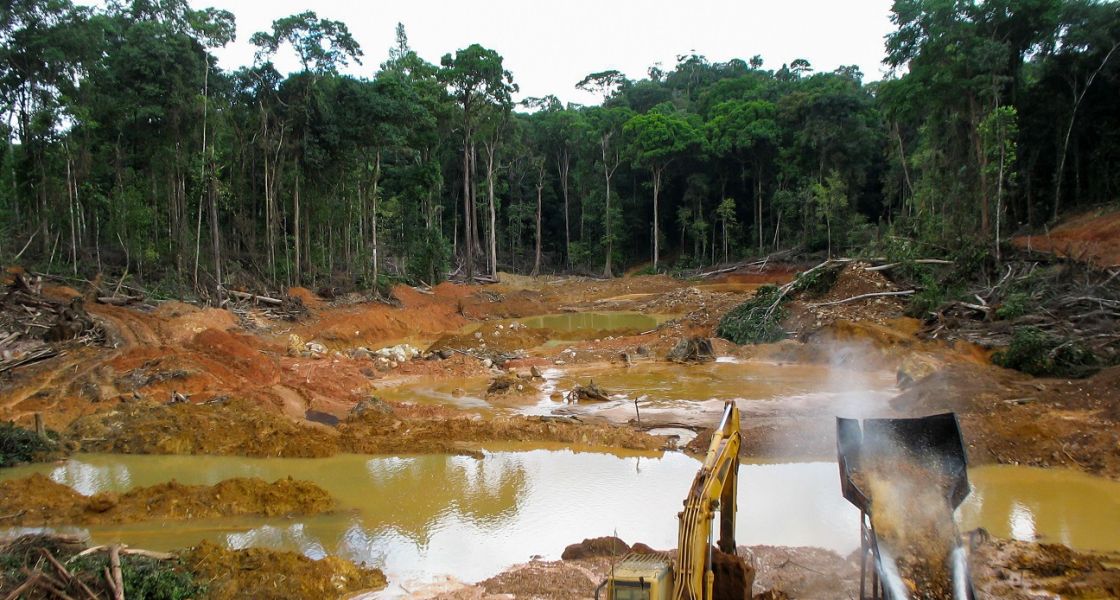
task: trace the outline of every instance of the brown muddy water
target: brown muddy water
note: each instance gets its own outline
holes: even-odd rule
[[[619,422],[634,417],[634,400],[638,401],[641,414],[691,426],[711,426],[726,399],[738,399],[740,409],[746,412],[796,411],[826,415],[863,416],[886,408],[886,402],[897,393],[894,371],[838,368],[827,364],[780,363],[723,357],[714,362],[697,365],[683,365],[661,361],[638,362],[629,367],[619,365],[566,367],[560,366],[544,369],[539,391],[522,395],[486,397],[489,378],[481,377],[430,382],[410,381],[376,391],[382,399],[423,404],[443,404],[481,413],[504,411],[535,415],[578,413],[599,415]],[[577,383],[586,385],[591,380],[611,393],[611,401],[573,405],[562,400]]]
[[[341,511],[331,515],[286,519],[229,519],[139,524],[85,529],[96,543],[119,541],[136,547],[163,550],[189,546],[205,538],[235,548],[259,546],[295,550],[314,558],[332,554],[381,567],[391,579],[390,595],[449,576],[472,583],[535,556],[556,560],[566,545],[590,536],[617,535],[630,542],[641,541],[661,549],[676,545],[678,510],[700,463],[684,454],[607,454],[555,449],[528,450],[495,446],[482,458],[436,455],[390,457],[349,455],[320,459],[250,459],[237,457],[82,455],[58,464],[21,467],[0,471],[0,480],[40,472],[85,494],[156,484],[173,478],[188,484],[212,484],[229,477],[254,476],[270,480],[290,476],[316,482],[339,501]],[[983,525],[995,534],[1059,542],[1083,549],[1120,550],[1114,531],[1120,530],[1120,484],[1064,471],[1005,467],[981,467],[970,472],[975,491],[957,514],[963,530]],[[744,464],[740,470],[737,540],[741,544],[818,545],[846,555],[858,547],[858,512],[841,497],[836,463],[817,462],[786,464]]]

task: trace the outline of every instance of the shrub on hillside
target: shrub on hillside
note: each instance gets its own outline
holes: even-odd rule
[[[1098,370],[1099,361],[1095,355],[1076,340],[1064,340],[1034,327],[1023,327],[1014,332],[1011,343],[1007,349],[994,355],[993,360],[997,365],[1021,371],[1035,376],[1082,377],[1091,375]]]
[[[749,344],[773,342],[786,338],[786,333],[780,324],[787,314],[780,302],[774,307],[780,293],[777,286],[768,285],[760,288],[753,297],[730,311],[721,319],[716,331],[718,336],[738,344]]]

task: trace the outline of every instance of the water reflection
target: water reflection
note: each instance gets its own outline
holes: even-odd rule
[[[79,493],[88,496],[107,489],[127,489],[132,487],[131,474],[128,468],[119,464],[94,464],[78,461],[68,461],[50,471],[49,478],[55,482],[72,488]]]
[[[218,519],[181,522],[150,522],[88,529],[94,543],[122,542],[156,550],[180,548],[208,539],[234,548],[263,547],[294,550],[314,558],[332,554],[383,568],[395,585],[425,583],[450,574],[467,581],[478,581],[537,554],[555,560],[566,545],[584,538],[615,534],[628,541],[642,541],[656,548],[673,548],[677,537],[677,514],[699,462],[678,453],[644,457],[548,450],[489,452],[483,460],[456,456],[379,457],[347,455],[321,459],[249,459],[233,457],[84,455],[59,466],[39,465],[0,470],[0,479],[25,476],[32,472],[50,473],[89,493],[151,485],[173,477],[186,484],[214,483],[233,476],[258,476],[270,481],[288,476],[314,481],[340,501],[340,512],[297,519]],[[1081,549],[1120,550],[1120,484],[1065,471],[1006,467],[983,467],[969,471],[975,490],[957,514],[963,530],[983,526],[998,536],[1059,542]],[[858,513],[840,494],[838,468],[833,462],[785,464],[748,464],[741,467],[737,537],[740,544],[805,545],[825,547],[846,556],[859,545]]]
[[[1120,483],[1064,469],[1047,469],[1005,466],[986,466],[970,469],[969,475],[974,491],[959,509],[959,519],[964,529],[982,526],[997,536],[1022,540],[1058,543],[1084,550],[1120,551]]]

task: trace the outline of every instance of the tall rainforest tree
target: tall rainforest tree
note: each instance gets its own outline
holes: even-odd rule
[[[751,165],[754,183],[755,212],[754,217],[758,248],[762,250],[764,241],[763,224],[763,169],[774,160],[781,132],[776,121],[776,105],[766,100],[731,100],[715,105],[709,120],[704,127],[712,152],[718,155],[734,157],[735,161],[741,165],[742,179],[747,178],[747,164]]]
[[[258,61],[229,73],[218,66],[212,50],[234,39],[233,15],[180,0],[115,0],[82,8],[66,0],[11,0],[0,17],[0,258],[54,274],[91,278],[99,271],[173,295],[191,293],[220,302],[223,287],[381,287],[399,278],[432,285],[454,273],[564,270],[606,273],[651,259],[659,269],[693,267],[793,247],[805,252],[889,251],[900,238],[951,251],[990,247],[1000,256],[1005,238],[1092,205],[1116,201],[1120,172],[1120,7],[1101,0],[894,0],[890,13],[896,28],[886,39],[887,79],[867,82],[855,66],[823,71],[802,58],[769,70],[760,56],[716,62],[690,52],[633,80],[607,65],[575,84],[601,97],[593,106],[566,105],[549,95],[513,104],[517,89],[499,54],[476,43],[429,63],[410,48],[402,25],[381,67],[358,76],[341,72],[363,54],[345,25],[308,12],[279,19],[252,38]],[[272,61],[288,51],[299,59],[293,73],[282,73]]]
[[[314,12],[309,11],[273,21],[271,32],[257,32],[249,40],[258,47],[257,62],[270,59],[284,44],[291,45],[303,67],[298,77],[291,78],[284,83],[290,98],[289,109],[293,109],[286,120],[291,133],[290,155],[293,166],[292,227],[294,282],[300,285],[305,260],[310,261],[310,228],[300,204],[301,185],[307,165],[310,131],[315,112],[320,106],[323,91],[320,83],[324,77],[336,75],[339,67],[347,65],[352,60],[359,63],[363,52],[343,22],[320,18]]]
[[[652,262],[654,270],[658,269],[660,252],[659,201],[663,178],[666,168],[677,159],[702,148],[703,140],[698,130],[686,116],[674,113],[667,108],[665,112],[655,111],[633,117],[625,125],[624,131],[629,136],[630,150],[635,162],[648,168],[651,176],[653,220],[653,247]]]
[[[464,242],[463,247],[467,280],[473,279],[474,273],[475,220],[472,158],[475,148],[475,129],[478,125],[479,113],[488,109],[492,111],[491,118],[500,118],[512,108],[511,94],[518,91],[511,73],[503,68],[503,59],[498,53],[474,43],[467,48],[457,51],[455,55],[447,54],[441,59],[440,79],[450,88],[461,110],[461,127],[463,143],[463,161],[462,165]],[[491,276],[496,275],[496,216],[491,202],[491,227],[490,232]],[[490,164],[489,177],[493,176],[492,169],[494,165]]]

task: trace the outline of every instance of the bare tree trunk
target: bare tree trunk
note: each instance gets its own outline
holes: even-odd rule
[[[539,166],[538,171],[538,179],[536,187],[537,193],[537,197],[535,249],[535,260],[533,269],[531,275],[535,277],[540,274],[540,268],[542,253],[542,198],[544,183],[544,164],[542,160]]]
[[[72,170],[71,166],[72,162],[68,153],[66,162],[67,176],[66,180],[68,196],[70,234],[71,238],[71,258],[73,274],[78,276],[77,240],[75,218],[75,199],[73,194],[74,186],[72,186]]]
[[[470,132],[469,127],[465,129],[464,140],[463,179],[463,195],[464,209],[463,213],[464,231],[464,254],[466,266],[466,277],[468,284],[473,280],[474,273],[473,262],[473,251],[471,207],[472,202],[471,185],[471,156]]]
[[[220,237],[219,225],[216,202],[218,193],[217,183],[213,175],[213,169],[211,169],[209,180],[209,196],[211,241],[214,265],[214,275],[216,279],[215,287],[216,297],[220,301],[222,293],[222,282],[223,278],[221,264]]]
[[[564,205],[565,245],[565,261],[569,269],[572,267],[570,253],[571,247],[569,218],[569,184],[568,177],[570,169],[570,157],[567,149],[565,148],[557,159]]]
[[[298,286],[302,284],[301,241],[301,226],[300,194],[301,170],[297,159],[296,168],[293,202],[294,256],[294,284]]]
[[[653,268],[656,273],[659,265],[659,225],[658,212],[659,196],[663,167],[651,169],[653,182]]]
[[[1057,220],[1061,203],[1061,189],[1067,154],[1073,127],[1074,127],[1077,111],[1082,100],[1098,74],[1102,71],[1116,50],[1120,47],[1120,42],[1113,45],[1098,66],[1086,81],[1085,86],[1078,93],[1075,78],[1071,83],[1071,90],[1073,94],[1073,103],[1069,122],[1064,138],[1055,177],[1055,192],[1052,216],[1052,220]]]
[[[609,278],[613,277],[612,268],[613,240],[611,209],[611,179],[615,170],[620,162],[616,159],[613,166],[608,163],[607,154],[607,150],[611,136],[609,133],[601,137],[601,147],[605,178],[605,216],[606,250],[604,276]]]
[[[489,222],[489,276],[497,278],[497,246],[496,223],[495,186],[494,178],[495,172],[495,159],[497,140],[495,135],[495,139],[483,143],[487,156],[487,183]]]
[[[970,134],[972,138],[979,176],[981,218],[980,229],[981,236],[986,239],[989,234],[990,230],[989,188],[987,172],[987,158],[983,150],[979,129],[980,119],[975,97],[969,94],[970,126]]]
[[[756,218],[758,237],[758,245],[760,253],[763,251],[764,244],[763,239],[763,207],[762,184],[762,169],[761,164],[756,162],[756,171],[755,175],[756,187],[755,191],[757,212]]]
[[[372,209],[371,226],[373,279],[376,292],[379,278],[379,250],[378,227],[378,205],[379,185],[381,158],[381,152],[380,149],[376,152],[374,173],[372,187]]]
[[[207,145],[208,92],[208,83],[209,65],[207,61],[204,77],[204,109],[202,129],[202,165],[200,171],[200,186],[199,203],[196,224],[196,233],[195,256],[193,274],[193,284],[195,289],[199,290],[198,273],[200,256],[201,236],[201,228],[205,190],[206,168],[205,156]]]

